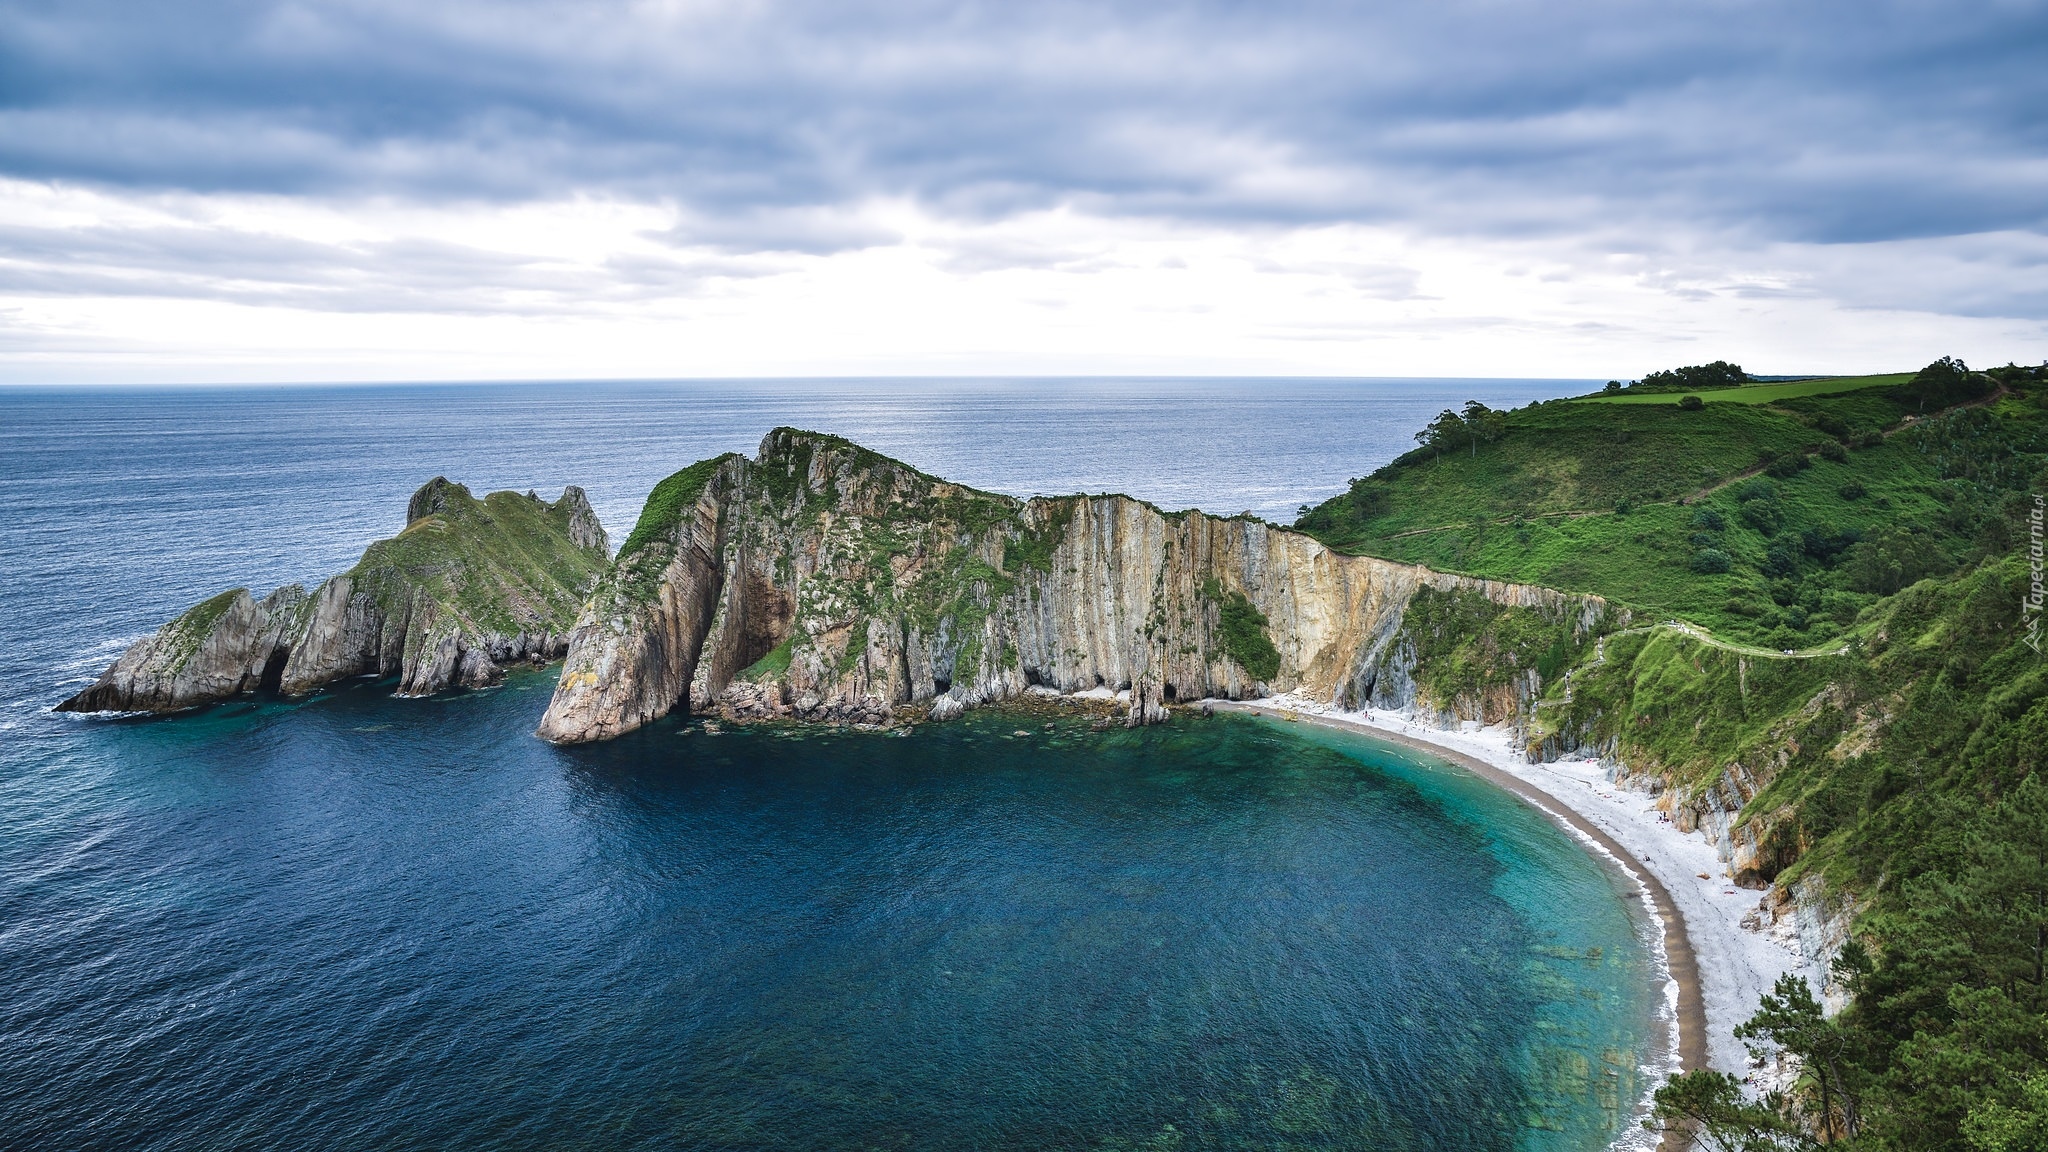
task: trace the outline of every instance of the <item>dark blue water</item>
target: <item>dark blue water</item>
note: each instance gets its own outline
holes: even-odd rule
[[[368,682],[297,705],[256,702],[165,721],[78,720],[45,711],[125,640],[220,586],[320,577],[399,523],[405,494],[435,471],[484,487],[586,484],[616,537],[659,474],[788,422],[847,434],[935,471],[1003,490],[1122,489],[1168,503],[1283,512],[1398,452],[1417,419],[1472,395],[1495,404],[1573,390],[1570,384],[1373,384],[1155,381],[1092,384],[598,386],[0,394],[5,563],[0,581],[0,1146],[31,1148],[1602,1148],[1625,1124],[1658,1030],[1642,929],[1612,876],[1537,814],[1458,770],[1351,738],[1228,718],[1130,734],[987,715],[905,737],[702,731],[671,723],[596,749],[556,750],[529,737],[551,683],[528,673],[496,691],[407,702]]]

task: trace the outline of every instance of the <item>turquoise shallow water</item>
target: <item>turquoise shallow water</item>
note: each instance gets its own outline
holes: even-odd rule
[[[523,673],[497,691],[405,702],[367,681],[298,705],[256,701],[169,720],[89,721],[45,710],[132,634],[241,573],[259,586],[334,569],[400,513],[385,498],[421,467],[506,484],[519,455],[510,428],[541,429],[532,457],[614,496],[663,468],[653,432],[607,457],[577,437],[644,400],[623,391],[581,408],[544,390],[516,389],[449,410],[446,392],[236,396],[145,393],[75,405],[0,397],[9,563],[0,573],[6,689],[0,719],[0,1148],[1148,1148],[1595,1149],[1623,1127],[1657,1030],[1650,958],[1617,878],[1538,813],[1458,769],[1359,738],[1233,716],[1126,734],[987,714],[906,737],[757,730],[713,736],[674,722],[597,749],[556,750],[529,737],[551,682]],[[1108,418],[1143,421],[1154,406],[1139,393],[1034,426],[1044,448],[991,417],[947,426],[1013,449],[1008,468],[1054,459]],[[674,434],[683,447],[757,423],[832,424],[795,395]],[[1249,390],[1211,396],[1214,420],[1243,422],[1248,445],[1287,439],[1255,414],[1292,408]],[[1243,455],[1205,473],[1180,462],[1148,474],[1164,486],[1253,471]]]

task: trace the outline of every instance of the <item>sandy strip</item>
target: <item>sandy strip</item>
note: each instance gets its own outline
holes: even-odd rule
[[[1288,697],[1238,703],[1214,701],[1216,707],[1274,715],[1294,714],[1301,721],[1363,732],[1449,759],[1531,801],[1624,862],[1642,884],[1664,924],[1666,962],[1678,986],[1679,1055],[1685,1070],[1709,1067],[1742,1077],[1757,1071],[1732,1030],[1755,1012],[1759,999],[1783,973],[1805,970],[1793,945],[1741,923],[1759,904],[1759,893],[1734,886],[1713,844],[1698,832],[1684,833],[1662,816],[1650,795],[1615,786],[1598,760],[1572,759],[1529,765],[1504,726],[1484,730],[1469,724],[1459,731],[1442,730],[1387,711],[1346,712]],[[1805,971],[1810,984],[1820,988],[1822,972]]]

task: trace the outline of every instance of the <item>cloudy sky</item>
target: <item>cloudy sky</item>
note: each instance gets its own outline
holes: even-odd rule
[[[1201,3],[686,0],[470,3],[466,0],[0,0],[0,381],[276,380],[834,374],[1252,373],[1617,376],[1726,356],[1760,372],[1886,370],[1953,353],[1975,363],[2048,359],[2048,3],[1597,0]]]

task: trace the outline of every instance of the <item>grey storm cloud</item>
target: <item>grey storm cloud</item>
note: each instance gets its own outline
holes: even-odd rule
[[[978,220],[1063,202],[1110,214],[1284,225],[1342,220],[1399,222],[1446,232],[1537,235],[1677,221],[1772,241],[1859,242],[2043,228],[2048,205],[2048,6],[2037,3],[1734,2],[1128,3],[900,3],[679,0],[639,3],[289,2],[0,2],[0,171],[19,178],[145,189],[508,201],[591,193],[670,201],[726,250],[825,252],[888,239],[838,233],[809,213],[873,196],[907,196],[937,212]]]

